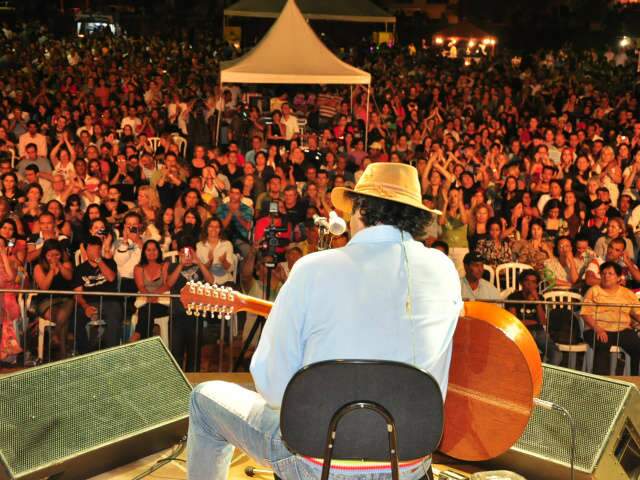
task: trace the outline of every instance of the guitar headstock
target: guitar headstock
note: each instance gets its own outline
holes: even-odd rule
[[[190,281],[184,286],[180,292],[180,299],[186,310],[186,313],[198,317],[202,316],[206,317],[209,313],[212,319],[216,316],[229,320],[232,314],[239,310],[242,305],[241,300],[241,294],[230,288],[202,282],[196,282]]]

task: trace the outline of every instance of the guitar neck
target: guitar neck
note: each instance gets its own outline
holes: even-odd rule
[[[237,294],[237,303],[239,306],[236,310],[242,311],[246,311],[258,315],[262,316],[267,317],[271,310],[273,306],[273,302],[242,294]]]

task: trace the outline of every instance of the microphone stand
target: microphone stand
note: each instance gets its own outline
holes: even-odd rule
[[[324,224],[318,224],[318,231],[319,235],[318,242],[318,251],[329,249],[331,247],[332,235],[330,234],[328,226]]]
[[[246,353],[250,347],[252,342],[258,331],[262,332],[266,319],[264,316],[257,316],[255,321],[240,351],[232,370],[233,372],[237,372],[240,367],[244,367],[248,372],[249,366],[245,358]],[[332,234],[329,231],[328,225],[318,224],[319,233],[318,250],[325,250],[331,247]],[[266,281],[263,287],[263,299],[270,300],[272,272],[276,266],[275,262],[264,263],[267,269],[266,276]],[[272,223],[273,226],[273,218]]]
[[[254,338],[259,331],[261,333],[266,322],[266,317],[262,316],[257,316],[255,321],[245,341],[244,342],[231,371],[236,373],[241,366],[247,371],[249,371],[249,365],[245,358],[245,356],[252,343]],[[269,251],[266,254],[275,259],[265,263],[266,270],[266,281],[263,286],[263,298],[269,301],[271,292],[272,272],[276,266],[275,260],[276,254],[275,249],[273,252]],[[271,227],[274,225],[274,220],[272,216]]]

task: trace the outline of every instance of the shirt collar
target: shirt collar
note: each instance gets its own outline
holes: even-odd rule
[[[401,230],[396,227],[388,225],[377,225],[375,226],[367,227],[357,233],[349,242],[349,244],[368,243],[397,242],[402,241]],[[404,239],[407,240],[412,239],[411,235],[404,231]]]

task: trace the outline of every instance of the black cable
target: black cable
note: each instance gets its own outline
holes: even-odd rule
[[[140,480],[148,476],[169,463],[173,461],[185,461],[177,457],[185,450],[186,446],[186,438],[182,438],[175,448],[173,452],[167,457],[159,460],[153,465],[149,468],[132,479],[133,480]]]

